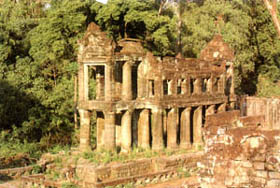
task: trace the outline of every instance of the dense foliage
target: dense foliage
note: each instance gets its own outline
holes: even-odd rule
[[[220,33],[236,52],[235,70],[236,78],[236,93],[241,94],[259,95],[263,96],[280,95],[279,84],[280,74],[279,63],[280,41],[275,30],[269,14],[261,0],[256,1],[226,0],[211,0],[183,3],[179,1],[175,1],[164,7],[160,7],[162,1],[144,0],[109,0],[107,4],[102,4],[93,0],[52,0],[49,7],[29,0],[22,0],[17,3],[9,0],[5,0],[0,6],[0,130],[5,136],[0,137],[0,141],[33,142],[40,142],[40,146],[45,148],[57,143],[64,144],[71,144],[74,131],[73,115],[74,111],[73,97],[74,93],[74,78],[77,73],[76,57],[77,53],[77,41],[83,34],[89,22],[95,22],[115,40],[127,37],[140,39],[144,41],[144,45],[156,55],[162,56],[169,55],[175,55],[181,51],[185,57],[198,57],[201,49],[216,33]],[[223,19],[217,20],[218,15]],[[182,49],[179,47],[182,40]]]

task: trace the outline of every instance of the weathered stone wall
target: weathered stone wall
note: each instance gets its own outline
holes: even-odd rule
[[[266,126],[264,126],[268,129],[275,129],[279,130],[280,128],[280,98],[272,98],[256,97],[252,97],[246,96],[241,98],[240,102],[240,106],[242,114],[243,115],[247,116],[258,115],[264,115],[265,117]]]
[[[249,124],[245,125],[241,122],[245,119],[239,119],[229,124],[223,122],[219,125],[208,122],[204,132],[205,144],[205,158],[198,166],[202,168],[200,180],[202,188],[222,188],[245,187],[252,187],[256,188],[260,187],[273,188],[280,187],[280,136],[280,130],[264,130],[259,122],[265,117],[261,116],[257,116],[253,122],[254,117],[248,117]],[[218,121],[220,118],[218,114],[208,118],[212,123],[216,116]]]
[[[103,166],[98,167],[87,165],[78,165],[76,168],[76,173],[77,177],[83,181],[82,184],[87,185],[86,187],[97,186],[95,187],[111,186],[133,182],[139,184],[155,182],[159,182],[166,179],[176,176],[178,168],[185,168],[189,169],[197,167],[197,162],[201,160],[202,156],[202,152],[197,152],[199,153],[194,153],[178,155],[169,157],[163,157],[148,159],[141,159],[125,163],[110,164]]]

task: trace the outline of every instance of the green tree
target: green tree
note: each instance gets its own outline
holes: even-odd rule
[[[37,26],[38,18],[43,16],[42,12],[34,11],[39,9],[40,5],[33,3],[26,4],[28,3],[25,1],[21,1],[17,3],[10,1],[4,1],[0,8],[0,75],[1,83],[0,92],[1,120],[0,118],[1,129],[11,129],[13,125],[18,127],[22,126],[24,122],[28,121],[29,116],[34,107],[40,104],[36,98],[32,94],[26,93],[26,89],[25,84],[28,84],[27,78],[22,75],[30,70],[26,66],[32,61],[28,53],[30,46],[29,40],[27,34],[31,30]]]
[[[238,94],[248,94],[252,95],[257,94],[264,95],[275,93],[279,76],[279,40],[277,40],[277,34],[273,26],[273,22],[262,1],[245,1],[235,0],[231,1],[213,0],[205,0],[202,4],[192,3],[188,3],[187,8],[183,16],[186,29],[183,33],[183,52],[186,57],[198,57],[200,50],[205,46],[207,42],[211,40],[214,34],[221,33],[225,41],[229,43],[231,47],[235,50],[235,74],[236,90]],[[270,89],[262,86],[265,77],[266,82],[265,86],[270,85]],[[220,14],[224,20],[218,22],[217,18]],[[261,90],[265,88],[265,92]]]
[[[154,1],[148,0],[143,1],[137,0],[109,0],[108,3],[99,9],[96,19],[98,23],[103,29],[107,31],[112,38],[116,41],[120,39],[129,37],[132,38],[136,38],[140,39],[144,41],[147,48],[152,51],[157,55],[174,55],[175,44],[174,41],[176,41],[176,27],[175,20],[174,16],[171,11],[166,11],[166,14],[158,15],[158,5]]]
[[[52,1],[51,8],[46,11],[46,18],[42,19],[37,27],[32,30],[29,34],[31,46],[29,53],[33,59],[30,65],[32,67],[33,83],[38,83],[38,87],[34,86],[31,88],[36,95],[36,97],[40,99],[42,105],[47,109],[44,115],[47,116],[45,125],[41,127],[43,134],[42,142],[47,143],[69,143],[74,123],[73,122],[73,117],[74,106],[73,102],[74,80],[73,78],[77,71],[76,53],[77,51],[77,42],[85,30],[88,23],[88,20],[91,16],[90,5],[94,2],[76,0],[72,1],[64,0],[59,1]]]

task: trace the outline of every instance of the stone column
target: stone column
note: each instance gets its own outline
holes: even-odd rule
[[[144,98],[146,96],[145,93],[145,86],[146,88],[145,82],[144,67],[144,62],[141,62],[138,67],[137,80],[137,86],[138,98]]]
[[[141,111],[140,114],[138,121],[138,147],[140,147],[145,149],[150,148],[150,133],[149,122],[149,118],[150,114],[148,109],[145,109]]]
[[[200,106],[196,108],[193,115],[193,141],[195,148],[198,148],[201,144],[202,146],[202,106]]]
[[[111,65],[106,65],[105,68],[105,101],[111,101],[112,99],[112,83],[113,71]]]
[[[132,141],[132,113],[130,111],[126,111],[123,115],[121,121],[121,151],[123,152],[127,152],[131,151]]]
[[[171,95],[177,95],[177,79],[173,79],[172,81],[171,79]]]
[[[91,149],[90,144],[91,129],[90,124],[90,112],[86,110],[81,109],[79,110],[80,118],[80,149],[82,152],[87,151],[89,151]]]
[[[85,100],[84,91],[84,65],[80,63],[79,62],[79,66],[78,79],[78,84],[79,96],[78,94],[79,98],[79,101]]]
[[[217,110],[218,114],[220,112],[225,112],[226,110],[226,103],[224,103],[220,105],[219,106]]]
[[[229,71],[229,75],[231,80],[229,81],[231,81],[230,90],[230,94],[233,95],[234,95],[235,91],[234,84],[234,67],[233,63],[230,63]]]
[[[187,149],[191,147],[191,143],[190,130],[191,130],[190,125],[191,127],[190,117],[191,107],[187,107],[181,114],[181,120],[180,137],[180,148],[185,149]]]
[[[83,83],[84,87],[84,98],[85,100],[89,100],[89,85],[88,70],[88,65],[84,65],[84,85]]]
[[[104,135],[104,131],[105,121],[104,116],[102,112],[97,112],[96,127],[97,125],[97,149],[100,150],[104,147],[104,139],[105,139]]]
[[[122,99],[125,100],[132,100],[133,96],[132,89],[132,66],[130,61],[127,61],[123,66],[123,76],[122,81],[123,79],[122,88]]]
[[[202,78],[196,78],[195,82],[194,83],[194,93],[197,94],[201,94],[202,92]]]
[[[152,109],[152,143],[152,149],[154,150],[158,150],[163,149],[163,118],[162,109],[159,109],[156,108]]]
[[[148,83],[148,96],[150,97],[154,97],[155,93],[155,81],[153,80],[149,80]]]
[[[209,115],[216,113],[215,112],[215,105],[211,105],[207,107],[209,108],[206,109],[206,116]]]
[[[167,138],[167,124],[168,120],[166,119],[168,119],[167,115],[168,117],[167,110],[163,110],[163,139]]]
[[[235,110],[235,102],[230,102],[230,106],[232,110]]]
[[[212,76],[208,79],[207,84],[207,92],[211,94],[213,93],[213,77]]]
[[[182,94],[186,95],[188,91],[187,84],[186,83],[186,79],[183,79],[182,83],[181,81],[181,86]]]
[[[231,78],[231,85],[230,90],[230,94],[233,95],[235,94],[235,89],[233,75]]]
[[[225,89],[225,78],[224,74],[222,74],[219,79],[218,84],[218,93],[220,93],[224,94],[225,92],[224,93]]]
[[[167,123],[167,148],[172,149],[177,148],[177,137],[178,119],[178,109],[173,108],[168,112]]]
[[[105,123],[103,140],[104,144],[104,149],[108,150],[115,151],[116,145],[116,137],[115,119],[115,113],[113,112],[105,112]]]
[[[190,77],[187,77],[186,80],[186,87],[187,91],[186,89],[187,92],[186,93],[187,95],[191,95],[191,82],[190,84],[191,80]]]
[[[172,90],[173,85],[173,81],[172,80],[168,80],[167,82],[168,88],[168,93],[167,91],[168,95],[172,95],[173,93],[173,88]]]
[[[100,100],[102,96],[102,79],[100,73],[97,73],[96,76],[96,100]]]

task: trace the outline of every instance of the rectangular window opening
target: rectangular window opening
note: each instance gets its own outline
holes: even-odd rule
[[[194,85],[195,79],[191,78],[190,81],[190,94],[193,94],[194,92]]]
[[[152,97],[155,95],[155,87],[154,80],[149,80],[149,96]]]
[[[177,94],[183,94],[182,91],[182,79],[178,79],[177,82]]]
[[[207,91],[207,87],[208,79],[202,79],[202,92],[206,92]]]
[[[167,80],[163,80],[163,93],[164,95],[168,95],[168,84]]]

